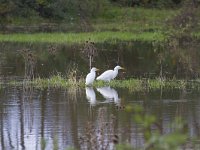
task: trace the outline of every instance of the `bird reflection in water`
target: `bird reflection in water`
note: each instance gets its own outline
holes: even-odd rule
[[[95,106],[97,102],[96,99],[96,95],[93,88],[91,87],[86,87],[86,96],[91,106]]]
[[[114,101],[114,103],[117,105],[115,106],[120,106],[121,100],[118,96],[118,94],[116,90],[112,88],[111,89],[108,85],[107,87],[103,87],[97,88],[97,91],[101,93],[102,95],[106,100],[105,102],[109,102]]]

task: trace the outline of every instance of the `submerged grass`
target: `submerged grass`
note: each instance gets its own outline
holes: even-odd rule
[[[122,32],[118,32],[106,31],[104,32],[98,32],[78,33],[42,33],[28,34],[22,33],[8,34],[0,34],[0,42],[17,42],[44,43],[63,43],[72,44],[79,43],[83,43],[89,39],[96,43],[101,43],[106,41],[116,43],[114,42],[121,41],[152,41],[156,40],[157,41],[161,41],[165,39],[165,36],[160,32],[146,32],[140,33]]]

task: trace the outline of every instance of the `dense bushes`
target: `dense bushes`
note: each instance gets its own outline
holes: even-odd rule
[[[59,20],[76,18],[87,17],[94,17],[105,10],[107,6],[108,7],[115,5],[134,7],[135,6],[156,7],[170,7],[174,6],[174,7],[186,0],[55,0],[12,0],[6,1],[8,0],[3,0],[0,4],[0,13],[1,17],[0,21],[2,24],[2,20],[9,20],[9,18],[18,17],[30,18],[33,16],[37,16],[45,18],[55,19]],[[192,0],[195,1],[199,1],[197,0]]]
[[[179,4],[181,4],[182,1],[185,1],[183,0],[111,0],[111,2],[114,2],[120,4],[124,6],[138,6],[153,7],[171,7],[175,6]]]
[[[76,16],[81,14],[84,15],[88,16],[88,17],[97,15],[100,12],[104,9],[107,4],[108,6],[108,1],[106,0],[56,0],[58,1],[50,0],[12,0],[8,1],[4,0],[0,5],[0,15],[6,17],[12,16],[29,17],[33,15],[39,15],[39,16],[47,18],[60,19],[70,18],[72,16]]]

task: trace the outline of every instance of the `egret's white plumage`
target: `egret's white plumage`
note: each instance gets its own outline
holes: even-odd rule
[[[100,70],[98,69],[94,67],[93,67],[90,72],[91,73],[88,73],[86,77],[86,81],[85,84],[88,85],[92,85],[95,79],[96,75],[96,71]]]
[[[108,70],[103,73],[99,76],[98,75],[97,80],[101,80],[105,81],[110,82],[110,80],[114,79],[118,74],[118,70],[120,69],[124,69],[124,68],[120,66],[117,66],[113,69],[115,70]]]

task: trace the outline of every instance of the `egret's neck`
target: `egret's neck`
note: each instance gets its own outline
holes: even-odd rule
[[[96,72],[95,71],[91,71],[92,74],[96,75]]]
[[[113,75],[114,79],[116,77],[118,73],[118,69],[114,69],[114,77]]]
[[[118,73],[118,69],[114,69],[114,72]]]

